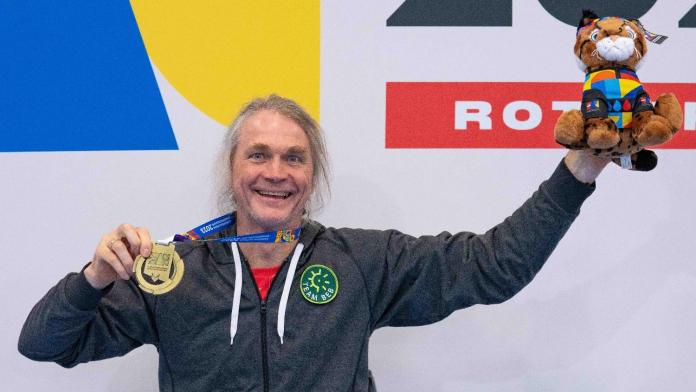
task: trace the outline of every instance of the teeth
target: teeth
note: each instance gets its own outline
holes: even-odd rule
[[[260,191],[259,189],[258,193],[265,196],[281,197],[284,198],[288,196],[289,196],[290,193],[288,192],[284,192],[264,191]]]

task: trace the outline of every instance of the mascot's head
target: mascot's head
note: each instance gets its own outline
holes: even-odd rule
[[[624,66],[635,70],[638,64],[647,51],[646,33],[638,20],[632,19],[625,19],[618,17],[598,17],[593,11],[585,10],[578,26],[574,51],[581,64],[579,64],[583,70],[615,66]]]

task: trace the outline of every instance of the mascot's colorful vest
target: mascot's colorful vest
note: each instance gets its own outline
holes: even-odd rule
[[[607,117],[613,120],[618,128],[631,128],[633,114],[648,110],[654,110],[650,100],[635,72],[627,68],[608,68],[587,73],[583,87],[582,112],[585,118]]]

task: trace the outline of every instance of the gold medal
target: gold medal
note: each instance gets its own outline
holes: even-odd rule
[[[180,282],[184,273],[184,265],[182,260],[175,250],[175,244],[164,245],[155,243],[150,256],[146,258],[140,255],[136,257],[134,264],[134,274],[139,287],[144,291],[154,295],[158,295],[166,293],[175,288]]]

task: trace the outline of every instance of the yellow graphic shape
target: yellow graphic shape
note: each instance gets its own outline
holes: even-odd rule
[[[317,285],[315,281],[316,277],[320,275],[322,273],[319,271],[310,271],[311,276],[309,279],[310,283],[310,287],[315,288],[315,289],[318,293],[320,291],[320,287]]]
[[[243,104],[256,97],[276,93],[295,100],[317,119],[319,118],[320,65],[320,4],[319,0],[287,1],[226,1],[218,0],[199,2],[176,0],[164,1],[130,0],[149,58],[176,89],[197,108],[222,124],[229,124]]]
[[[640,83],[635,81],[626,79],[622,79],[620,83],[619,84],[621,97],[625,97],[628,93],[640,86]]]
[[[621,128],[632,128],[632,112],[616,112],[618,113],[608,115],[610,119]]]

